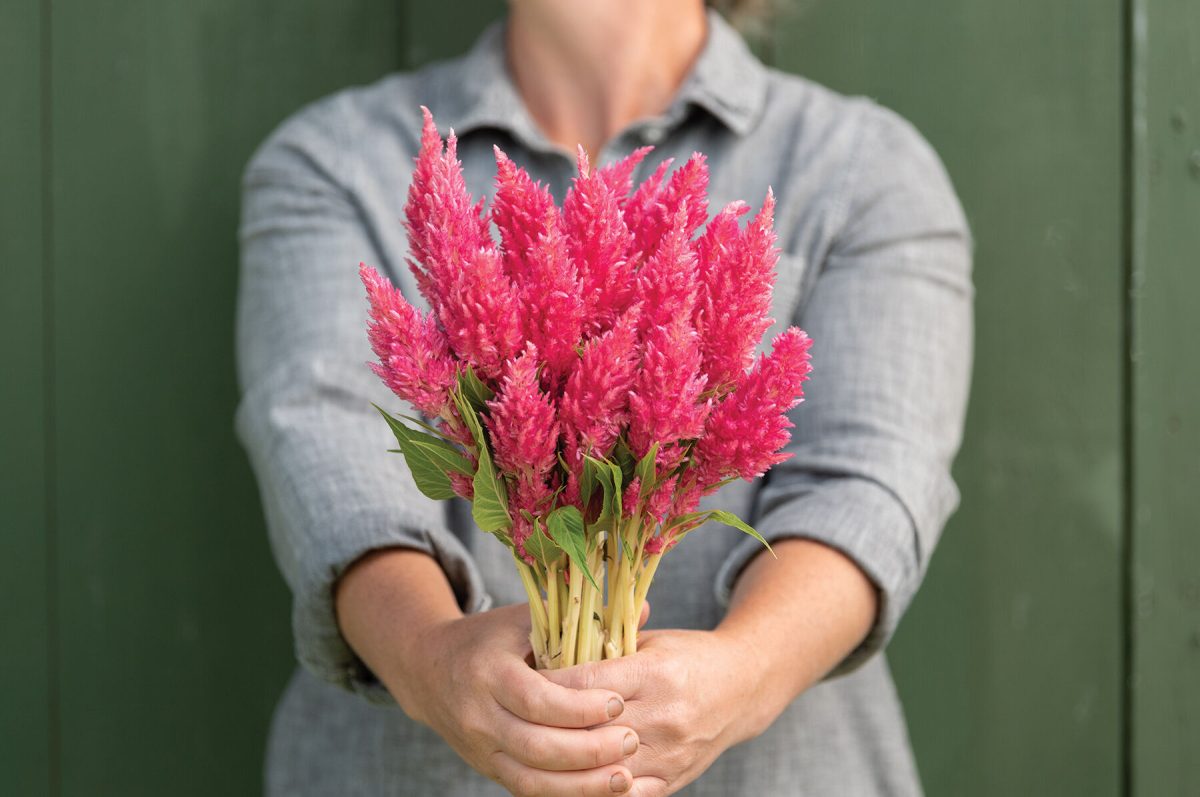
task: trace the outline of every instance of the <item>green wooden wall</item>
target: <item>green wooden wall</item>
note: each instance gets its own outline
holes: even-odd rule
[[[0,659],[0,794],[38,795],[237,794],[256,792],[268,715],[291,666],[286,593],[270,559],[253,478],[231,431],[236,395],[232,363],[238,176],[252,149],[278,121],[312,97],[463,49],[504,6],[498,0],[457,3],[451,20],[443,7],[414,2],[9,0],[0,9],[0,330],[0,510],[5,632]],[[977,352],[966,441],[955,471],[964,499],[890,653],[929,795],[1185,795],[1200,787],[1200,542],[1192,526],[1200,511],[1200,360],[1192,350],[1200,319],[1190,305],[1200,293],[1200,6],[1192,0],[796,0],[754,47],[766,61],[848,92],[872,95],[911,119],[943,154],[977,237]]]

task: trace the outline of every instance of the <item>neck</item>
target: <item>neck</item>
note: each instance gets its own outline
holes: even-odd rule
[[[578,143],[584,145],[594,162],[607,140],[636,119],[660,114],[666,109],[703,47],[707,29],[706,12],[702,0],[604,0],[600,2],[575,2],[571,0],[511,0],[509,10],[506,45],[508,68],[528,111],[548,139],[574,153]]]

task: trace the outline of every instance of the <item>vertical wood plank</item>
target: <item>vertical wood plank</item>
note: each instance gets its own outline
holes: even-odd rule
[[[247,157],[273,126],[304,103],[351,84],[375,79],[398,65],[397,6],[390,0],[165,3],[154,0],[54,0],[53,10],[54,289],[58,489],[63,789],[65,795],[229,795],[260,792],[264,736],[271,711],[292,666],[289,605],[270,555],[253,477],[232,431],[237,395],[233,363],[239,179]]]
[[[966,438],[955,471],[964,498],[891,652],[927,792],[935,795],[1118,794],[1121,787],[1123,424],[1121,361],[1123,345],[1122,3],[955,0],[843,0],[813,4],[777,24],[776,63],[846,92],[870,94],[912,120],[940,152],[961,195],[976,236],[977,336],[974,382]]]
[[[1133,185],[1132,366],[1132,702],[1131,733],[1132,795],[1143,796],[1195,794],[1200,782],[1200,573],[1200,489],[1200,357],[1195,349],[1200,330],[1200,188],[1200,6],[1189,0],[1134,0],[1132,20]]]
[[[3,121],[0,125],[0,364],[0,528],[0,558],[5,574],[0,579],[0,604],[3,608],[4,642],[0,649],[0,789],[16,794],[50,794],[51,734],[47,584],[48,573],[46,423],[44,404],[49,373],[45,355],[43,287],[44,272],[43,151],[42,3],[36,0],[0,3],[0,96],[3,100]]]

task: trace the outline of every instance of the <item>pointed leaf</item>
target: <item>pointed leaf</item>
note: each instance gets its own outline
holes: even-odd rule
[[[459,388],[463,395],[477,412],[483,412],[486,408],[486,402],[494,398],[494,392],[481,381],[469,365],[459,376]]]
[[[470,461],[458,451],[438,441],[431,441],[427,439],[413,439],[413,444],[421,448],[431,460],[444,472],[455,471],[465,476],[472,477],[476,471]],[[413,434],[422,434],[414,432]]]
[[[645,497],[652,493],[656,485],[656,456],[660,445],[656,441],[647,452],[645,456],[638,462],[635,471],[635,476],[640,480],[640,496]]]
[[[557,543],[543,532],[539,523],[535,519],[533,523],[534,529],[524,544],[525,552],[544,565],[547,566],[561,556],[562,552]]]
[[[547,529],[554,542],[567,554],[575,571],[582,572],[597,590],[601,589],[589,568],[587,562],[587,544],[584,532],[583,517],[575,506],[563,506],[553,511],[547,518]]]
[[[769,544],[759,532],[733,513],[723,510],[712,510],[707,513],[707,519],[714,520],[741,531],[753,537],[764,545],[771,554],[775,556],[774,552]]]
[[[423,494],[435,500],[448,500],[456,496],[445,471],[430,455],[428,447],[423,447],[419,443],[424,438],[435,439],[409,429],[380,408],[376,407],[387,421],[400,446],[400,451],[404,456],[410,472],[417,487]]]
[[[511,527],[511,519],[508,513],[506,488],[494,470],[489,452],[485,447],[479,450],[478,458],[479,464],[473,479],[474,498],[472,504],[472,516],[479,528],[485,531],[494,532]]]

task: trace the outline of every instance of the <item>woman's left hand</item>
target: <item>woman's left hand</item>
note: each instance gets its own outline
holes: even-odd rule
[[[635,777],[629,796],[656,797],[672,794],[701,775],[725,749],[760,734],[773,717],[762,699],[755,654],[737,640],[718,631],[658,630],[639,633],[639,650],[635,655],[543,673],[547,679],[572,688],[602,688],[614,690],[625,698],[625,710],[619,720],[636,731],[641,744],[635,754],[623,762]]]

